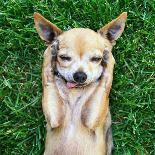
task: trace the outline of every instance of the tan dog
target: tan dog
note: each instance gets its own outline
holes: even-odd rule
[[[117,18],[96,32],[92,30],[81,28],[75,28],[68,31],[64,32],[37,13],[34,14],[35,26],[40,36],[48,45],[48,46],[44,54],[44,60],[42,73],[43,87],[43,98],[42,102],[44,114],[47,122],[47,135],[44,155],[111,155],[113,145],[111,129],[111,117],[109,109],[109,93],[111,88],[113,76],[113,69],[115,61],[111,52],[116,40],[120,37],[124,29],[127,14],[125,11]]]

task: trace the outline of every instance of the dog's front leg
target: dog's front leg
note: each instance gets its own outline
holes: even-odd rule
[[[51,52],[48,50],[47,50],[44,55],[44,59],[42,75],[43,82],[43,95],[42,102],[43,110],[47,123],[50,124],[51,128],[55,128],[59,126],[63,123],[64,113],[64,109],[65,109],[60,96],[57,88],[55,82],[54,76],[52,72],[50,71],[52,70],[51,63]]]
[[[108,96],[106,92],[106,89],[105,84],[106,86],[105,80],[106,79],[102,78],[98,87],[94,92],[95,93],[87,102],[84,106],[82,110],[82,121],[85,126],[90,129],[95,130],[95,128],[101,125],[103,125],[103,121],[104,121],[108,112],[109,108],[108,106],[109,102]]]
[[[84,106],[82,110],[82,121],[84,125],[90,129],[95,130],[95,128],[99,126],[103,126],[106,120],[107,114],[108,116],[109,108],[109,95],[112,83],[113,75],[113,69],[115,61],[114,60],[112,56],[111,59],[110,58],[109,63],[105,69],[105,71],[101,79],[97,88],[94,92],[94,93],[90,98],[86,104]]]
[[[64,107],[62,102],[56,89],[55,85],[51,84],[53,83],[48,83],[48,85],[44,86],[43,98],[42,102],[43,110],[47,123],[50,123],[51,127],[54,128],[58,127],[58,126],[63,123],[62,122],[64,117]]]

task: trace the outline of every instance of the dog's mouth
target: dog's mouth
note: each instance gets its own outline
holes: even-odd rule
[[[79,87],[83,87],[87,85],[86,83],[79,83],[66,81],[66,85],[68,89],[70,89]]]
[[[78,84],[74,82],[68,82],[67,80],[66,84],[67,88],[71,89],[76,87]]]
[[[81,88],[86,86],[90,84],[91,83],[85,83],[87,82],[81,83],[79,83],[72,81],[65,80],[67,79],[56,70],[54,72],[54,75],[58,76],[57,77],[62,79],[65,83],[67,88],[70,89],[77,88]],[[98,77],[97,81],[101,79],[102,76],[104,71],[103,71],[99,78]]]
[[[56,69],[54,72],[54,76],[55,75],[59,78],[63,79],[65,83],[67,88],[70,89],[74,88],[83,87],[87,85],[86,83],[79,83],[72,81],[70,81],[66,80],[66,78],[60,74]]]

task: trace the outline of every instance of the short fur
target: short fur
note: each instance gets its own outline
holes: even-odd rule
[[[35,26],[40,36],[48,45],[48,46],[44,54],[44,59],[42,73],[43,96],[42,101],[43,110],[47,123],[47,131],[45,149],[44,155],[110,155],[112,152],[113,144],[111,128],[111,117],[109,109],[109,95],[112,83],[113,75],[113,70],[115,62],[111,51],[115,42],[121,35],[124,29],[127,14],[125,11],[117,18],[102,28],[97,33],[89,29],[77,28],[64,32],[55,25],[51,23],[41,15],[37,13],[34,14]],[[66,85],[66,81],[73,81],[73,74],[79,70],[85,72],[87,76],[87,79],[83,86],[79,86],[69,89]],[[90,61],[90,57],[98,55],[103,57],[102,61],[96,62]],[[61,55],[68,55],[72,58],[71,62],[61,60]]]

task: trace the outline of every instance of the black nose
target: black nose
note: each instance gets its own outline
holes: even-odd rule
[[[86,81],[87,77],[87,75],[83,72],[78,72],[74,73],[73,77],[76,82],[80,83],[84,83]]]

